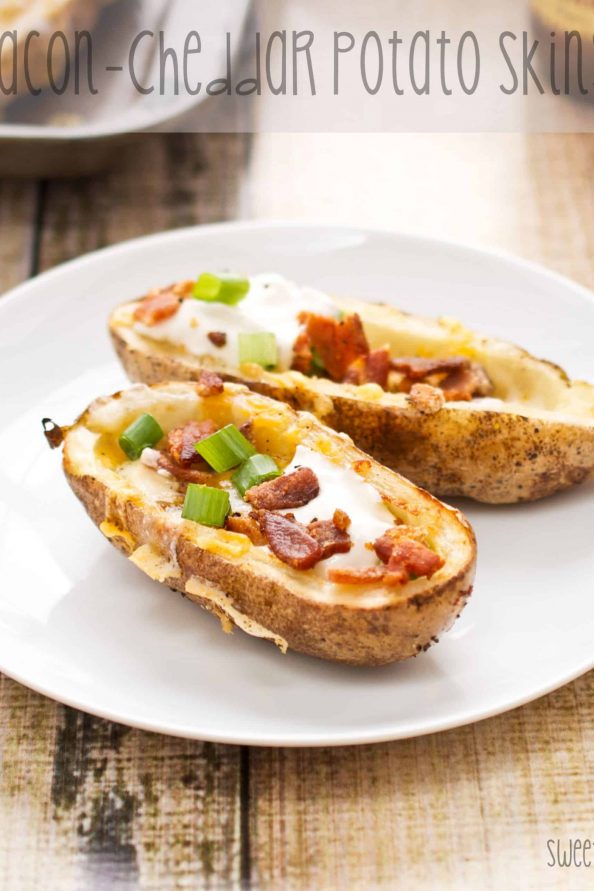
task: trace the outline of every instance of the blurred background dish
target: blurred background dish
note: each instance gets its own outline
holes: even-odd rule
[[[13,32],[15,37],[2,41],[0,61],[0,169],[4,175],[49,176],[90,174],[104,166],[122,144],[134,138],[131,134],[162,129],[173,129],[185,115],[204,112],[205,88],[195,95],[186,90],[181,68],[187,33],[198,31],[204,52],[188,54],[188,82],[206,84],[225,75],[227,64],[227,33],[231,34],[232,53],[240,47],[250,10],[250,0],[227,0],[221,3],[196,5],[177,0],[0,0],[0,32]],[[166,48],[173,48],[180,63],[177,90],[171,58],[165,65],[165,76],[161,84],[160,31]],[[140,83],[155,86],[147,95],[135,87],[129,71],[130,52],[135,39],[134,70]],[[34,88],[45,88],[33,96],[25,78],[24,53],[27,35],[33,35],[29,43],[27,73]],[[82,31],[88,31],[91,37],[82,37]]]

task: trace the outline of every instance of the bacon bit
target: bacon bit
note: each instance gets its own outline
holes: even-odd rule
[[[302,331],[298,336],[293,346],[293,360],[291,368],[306,375],[310,374],[312,370],[313,355],[311,349],[310,339],[306,331]]]
[[[347,513],[337,508],[334,512],[332,521],[337,528],[342,531],[346,531],[351,524],[351,520]]]
[[[412,383],[422,381],[427,382],[428,378],[443,391],[446,399],[450,401],[459,400],[467,401],[478,395],[483,396],[492,393],[492,384],[483,368],[465,357],[458,356],[443,359],[435,358],[429,359],[417,357],[409,357],[392,359],[390,363],[392,369],[403,374],[405,378],[398,384],[398,389],[405,392],[412,391]]]
[[[336,381],[343,381],[350,365],[360,356],[369,354],[369,346],[358,314],[347,315],[342,321],[311,313],[300,313],[299,320],[305,327],[306,341],[302,340],[302,336],[298,337],[295,346],[299,355],[298,363],[301,365],[302,358],[309,348],[311,364],[311,347],[315,348],[329,376]],[[303,370],[300,366],[296,370]]]
[[[192,294],[195,284],[195,280],[185,280],[175,284],[171,289],[175,294],[183,298],[190,297]]]
[[[323,556],[322,548],[316,539],[307,531],[306,527],[291,518],[266,510],[257,510],[251,515],[257,522],[273,554],[280,560],[296,569],[305,570],[312,568]]]
[[[427,384],[417,383],[412,385],[408,398],[409,403],[422,414],[434,414],[442,408],[445,402],[445,395],[441,389]]]
[[[352,542],[348,532],[339,528],[330,520],[315,520],[308,524],[307,529],[309,533],[318,543],[322,550],[322,554],[321,559],[325,559],[337,553],[348,553],[352,547]]]
[[[406,530],[395,527],[378,538],[374,543],[374,549],[378,557],[386,564],[390,572],[397,572],[404,571],[407,575],[407,580],[413,575],[417,577],[422,576],[429,578],[440,568],[445,564],[442,557],[420,542],[406,537]]]
[[[253,421],[250,419],[240,425],[239,430],[245,438],[246,437],[251,443],[252,441],[253,425]]]
[[[243,534],[247,536],[253,544],[258,546],[266,544],[266,539],[261,530],[256,520],[249,516],[228,516],[226,522],[226,528],[231,531]]]
[[[382,567],[369,567],[364,569],[360,569],[340,567],[333,567],[328,570],[327,576],[328,580],[336,584],[347,584],[356,585],[369,584],[375,582],[379,584],[383,584],[386,576],[386,570]]]
[[[328,580],[337,584],[350,584],[355,585],[376,583],[387,586],[405,585],[411,578],[424,576],[430,578],[445,563],[441,557],[418,540],[423,535],[419,530],[405,526],[395,526],[377,539],[372,547],[385,566],[360,569],[339,567],[331,568],[328,572]]]
[[[167,438],[167,449],[172,460],[181,465],[195,464],[203,461],[194,448],[195,444],[214,433],[219,428],[210,418],[202,421],[190,421],[171,430]]]
[[[198,394],[202,397],[208,397],[221,394],[224,390],[224,383],[222,378],[217,373],[207,370],[203,370],[201,373],[198,381],[196,387]]]
[[[444,564],[444,559],[432,550],[417,542],[410,540],[403,540],[396,545],[388,562],[388,571],[394,571],[404,569],[410,576],[431,578]]]
[[[350,365],[343,380],[346,383],[352,383],[358,385],[369,383],[375,383],[385,389],[387,385],[390,368],[390,360],[388,348],[384,347],[373,351],[364,356],[360,356]]]
[[[366,382],[379,384],[382,388],[386,388],[390,366],[389,349],[385,347],[370,352],[366,359],[366,372],[367,378]]]
[[[320,488],[317,476],[310,468],[302,467],[293,472],[255,486],[248,490],[245,495],[245,499],[257,509],[272,510],[287,509],[300,507],[308,503],[319,494]]]
[[[178,464],[167,452],[162,452],[158,460],[158,467],[166,471],[181,482],[202,484],[207,483],[212,479],[212,474],[208,471],[199,468],[195,466]]]
[[[402,357],[391,359],[390,364],[392,369],[403,374],[411,381],[422,381],[430,375],[438,373],[449,373],[460,369],[469,367],[470,362],[466,357],[459,357],[440,358]]]
[[[208,338],[214,346],[219,347],[219,348],[225,346],[227,342],[227,334],[224,332],[213,331],[206,334]]]
[[[476,363],[471,363],[467,367],[454,370],[439,384],[444,393],[446,400],[453,401],[468,401],[475,396],[486,396],[492,393],[493,387],[491,382],[483,368]]]
[[[181,302],[179,297],[172,290],[165,290],[148,296],[142,300],[138,307],[134,311],[133,318],[148,326],[152,326],[166,320],[174,315],[178,311]]]

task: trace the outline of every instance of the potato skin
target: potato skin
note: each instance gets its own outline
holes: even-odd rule
[[[325,424],[350,436],[357,446],[381,463],[442,498],[465,496],[480,502],[502,504],[536,500],[594,477],[594,426],[525,417],[521,415],[501,412],[443,408],[437,414],[423,414],[411,406],[396,408],[344,396],[326,396],[320,401],[314,382],[297,385],[278,384],[241,378],[220,372],[225,380],[242,383],[263,394],[283,401],[298,409],[311,411]],[[125,329],[112,326],[109,331],[115,348],[129,378],[151,384],[166,380],[196,380],[200,372],[200,365],[163,352],[135,348],[127,339]]]
[[[190,579],[202,581],[228,593],[236,609],[286,641],[291,649],[324,659],[355,665],[380,665],[409,658],[428,648],[457,618],[471,593],[476,563],[476,542],[471,528],[459,514],[452,512],[427,493],[415,489],[415,511],[426,511],[430,521],[449,512],[445,522],[455,524],[458,552],[463,555],[456,573],[440,581],[427,580],[423,589],[414,593],[398,588],[390,589],[390,599],[377,606],[361,605],[357,590],[340,602],[320,602],[306,596],[288,577],[285,583],[269,576],[246,554],[234,560],[198,546],[162,510],[106,484],[95,476],[84,472],[69,450],[69,432],[86,423],[84,414],[66,434],[64,449],[64,471],[71,487],[97,527],[106,521],[123,534],[109,537],[112,544],[128,555],[142,545],[156,546],[163,555],[175,555],[180,574],[163,580],[165,584],[208,608],[211,601],[185,590]],[[351,457],[365,457],[351,445],[340,441]],[[336,438],[335,434],[315,422],[324,435]],[[375,466],[375,475],[388,473],[385,469]]]

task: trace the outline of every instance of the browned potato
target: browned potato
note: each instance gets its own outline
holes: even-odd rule
[[[491,397],[445,402],[440,390],[423,386],[420,393],[387,393],[376,384],[356,386],[296,372],[270,373],[255,365],[230,366],[222,363],[215,348],[200,357],[137,332],[132,326],[132,316],[138,301],[121,306],[110,316],[110,331],[116,350],[130,378],[148,383],[164,380],[195,380],[203,368],[212,368],[231,381],[239,381],[256,390],[313,413],[326,424],[349,435],[357,445],[385,465],[442,497],[467,496],[482,502],[509,503],[538,499],[591,477],[594,472],[594,386],[583,382],[569,380],[563,370],[506,342],[481,337],[451,319],[430,320],[407,314],[388,306],[334,299],[337,307],[360,315],[371,349],[387,345],[392,356],[443,357],[464,356],[481,365],[494,385]]]
[[[347,437],[326,428],[309,413],[301,413],[238,385],[226,384],[222,392],[206,395],[200,385],[179,382],[137,387],[95,401],[71,427],[53,430],[52,445],[64,439],[63,466],[70,485],[104,535],[147,575],[186,595],[219,616],[226,630],[235,624],[247,632],[310,655],[352,664],[371,665],[406,659],[426,649],[457,618],[472,589],[477,549],[472,529],[461,514],[361,453]],[[121,432],[144,412],[153,416],[166,435],[190,421],[210,419],[218,425],[249,423],[249,437],[257,450],[273,457],[282,470],[289,466],[298,448],[321,464],[319,505],[327,486],[340,484],[342,493],[356,489],[355,504],[362,507],[350,516],[353,550],[343,556],[348,562],[357,547],[365,547],[378,579],[351,585],[328,580],[332,561],[321,559],[312,568],[298,569],[274,555],[268,543],[255,543],[244,533],[206,526],[181,517],[185,483],[155,467],[155,451],[131,461],[118,445]],[[398,584],[380,574],[387,568],[364,541],[375,536],[365,525],[365,498],[372,498],[374,509],[385,513],[391,533],[422,544],[423,553],[436,563],[430,577],[412,572]],[[229,474],[213,474],[211,485],[230,490]]]

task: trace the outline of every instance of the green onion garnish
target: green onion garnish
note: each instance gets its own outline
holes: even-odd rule
[[[186,491],[181,517],[210,527],[223,527],[230,508],[230,501],[228,492],[221,489],[190,483]]]
[[[201,273],[193,289],[193,296],[197,299],[209,302],[218,302],[236,306],[248,293],[250,286],[249,279],[227,276],[219,276],[209,273]]]
[[[119,445],[128,457],[132,460],[137,460],[145,448],[152,447],[158,443],[163,437],[164,433],[159,424],[152,415],[145,413],[140,416],[131,424],[126,428],[119,438]]]
[[[233,424],[229,424],[196,444],[195,449],[216,472],[225,472],[239,465],[257,452],[252,445]]]
[[[268,455],[257,453],[249,458],[232,477],[232,481],[239,494],[243,497],[247,490],[263,482],[280,476],[281,472],[273,459]]]
[[[273,368],[277,365],[278,359],[278,352],[276,338],[273,333],[262,332],[238,334],[239,344],[239,364],[250,363],[257,364],[267,369]]]

